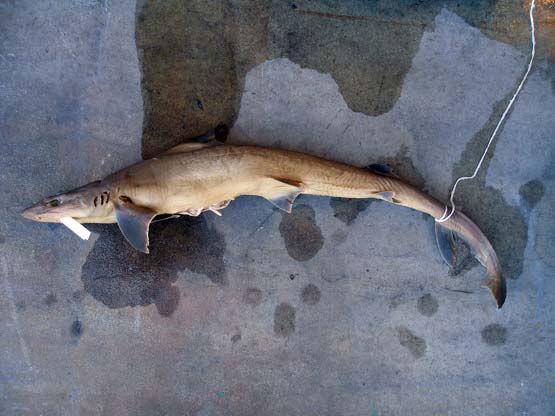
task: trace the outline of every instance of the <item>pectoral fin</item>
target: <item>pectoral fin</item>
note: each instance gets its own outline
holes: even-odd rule
[[[114,204],[116,213],[116,217],[118,225],[122,233],[129,243],[136,249],[144,253],[149,253],[149,235],[148,237],[149,226],[156,214],[156,212],[148,208],[135,205],[129,200],[120,198],[118,202]]]

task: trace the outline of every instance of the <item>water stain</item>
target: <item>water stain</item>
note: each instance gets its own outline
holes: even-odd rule
[[[361,212],[365,211],[370,205],[372,201],[368,199],[355,199],[343,198],[332,197],[330,200],[330,205],[334,212],[334,217],[340,220],[348,226],[352,224]]]
[[[227,36],[228,20],[232,15],[229,4],[225,2],[214,2],[170,0],[159,2],[139,0],[136,7],[136,22],[135,37],[142,73],[142,91],[145,115],[143,125],[142,149],[143,157],[148,158],[185,140],[202,134],[220,124],[232,125],[238,104],[239,97],[234,54],[233,36]]]
[[[133,249],[126,241],[115,224],[103,225],[90,225],[91,229],[100,235],[82,267],[82,279],[85,291],[110,308],[120,308],[128,306],[143,306],[155,304],[160,314],[164,316],[170,316],[178,306],[180,294],[178,288],[173,285],[177,278],[179,272],[187,270],[207,276],[214,284],[225,285],[225,269],[223,258],[226,244],[222,235],[202,216],[195,218],[183,218],[159,222],[152,225],[150,231],[150,242],[151,254],[145,255]]]
[[[233,335],[231,339],[232,344],[233,343],[236,343],[240,341],[242,337],[240,333],[236,333],[238,334]]]
[[[425,294],[418,299],[417,306],[418,311],[423,315],[429,317],[433,316],[437,312],[439,304],[436,298],[431,294]]]
[[[297,261],[307,261],[314,257],[322,247],[325,239],[315,221],[315,211],[310,205],[303,204],[294,208],[292,214],[283,214],[279,229],[280,233],[284,240],[288,254]]]
[[[413,334],[408,328],[404,327],[399,327],[398,330],[399,341],[400,345],[408,349],[411,354],[416,358],[420,358],[425,355],[426,349],[426,343],[424,339]]]
[[[304,67],[331,74],[352,111],[373,115],[383,114],[392,109],[400,94],[404,78],[418,49],[424,31],[433,29],[435,18],[444,6],[463,18],[469,24],[480,29],[486,36],[512,44],[528,54],[529,35],[526,11],[507,0],[477,0],[470,2],[432,0],[423,2],[367,2],[356,0],[333,2],[325,0],[302,0],[294,3],[265,0],[253,0],[248,2],[167,0],[162,2],[139,0],[136,6],[135,37],[142,75],[142,91],[145,114],[143,126],[143,157],[150,157],[191,137],[197,136],[220,124],[232,125],[238,112],[246,73],[253,67],[267,60],[285,57]],[[537,57],[547,57],[549,62],[555,61],[555,47],[551,41],[554,30],[550,25],[538,25],[539,48]],[[547,7],[538,5],[536,14],[547,16]]]
[[[491,346],[500,346],[505,344],[507,340],[507,334],[508,332],[506,328],[501,325],[497,324],[490,324],[483,328],[481,332],[482,341],[487,344]]]
[[[321,292],[319,288],[315,285],[313,284],[308,284],[302,289],[301,296],[302,301],[306,304],[311,305],[316,305],[320,300],[321,296]]]
[[[530,31],[528,11],[530,2],[526,1],[517,4],[512,0],[475,0],[467,2],[453,1],[447,2],[450,10],[460,16],[469,24],[479,29],[485,36],[501,42],[510,44],[528,57],[530,53]],[[553,64],[555,60],[555,43],[551,40],[555,39],[555,26],[551,23],[555,17],[555,8],[552,1],[537,1],[534,13],[536,25],[536,59],[547,61],[547,69],[546,74],[552,79],[552,86],[555,93],[555,72]]]
[[[449,268],[448,276],[454,277],[463,274],[468,271],[475,267],[480,265],[479,261],[475,258],[468,245],[456,236],[454,236],[453,243],[452,247],[455,254],[455,265]]]
[[[57,299],[56,295],[52,294],[48,294],[44,299],[43,302],[46,306],[50,306],[54,305],[57,301]]]
[[[80,320],[76,319],[71,325],[70,330],[71,335],[75,338],[79,338],[81,337],[84,330],[82,322]]]
[[[408,183],[419,189],[425,189],[426,182],[424,178],[413,163],[412,159],[408,157],[408,153],[409,149],[406,145],[402,145],[396,155],[390,158],[386,158],[380,162],[390,166],[394,175],[398,176]]]
[[[295,308],[291,305],[287,303],[280,303],[276,308],[274,314],[274,333],[278,336],[283,337],[287,337],[291,335],[295,330],[295,326],[296,312]]]
[[[376,116],[391,110],[399,97],[403,82],[426,30],[433,30],[435,18],[444,6],[462,18],[470,25],[477,28],[487,37],[513,45],[528,55],[530,38],[526,6],[516,8],[513,0],[482,0],[464,1],[452,0],[442,1],[438,0],[406,2],[368,2],[352,0],[338,2],[305,0],[295,2],[293,7],[286,2],[273,2],[270,11],[269,33],[271,57],[286,57],[300,65],[332,75],[348,105],[354,111]],[[550,62],[555,62],[555,45],[552,41],[555,31],[552,25],[538,24],[537,36],[544,41],[537,53]],[[555,16],[555,12],[545,5],[537,5],[536,18],[546,21]],[[555,81],[555,70],[551,75]]]
[[[330,2],[325,0],[313,1],[296,1],[293,9],[285,2],[272,2],[269,34],[271,55],[278,57],[285,57],[304,67],[331,74],[345,100],[353,111],[375,116],[391,110],[399,97],[403,80],[418,49],[422,35],[427,26],[433,24],[433,19],[440,9],[439,2],[423,2],[413,7],[401,7],[395,2],[370,2],[354,1]]]
[[[519,190],[519,194],[526,203],[529,208],[533,208],[540,202],[543,197],[545,193],[545,188],[544,183],[537,179],[534,179],[521,186]]]
[[[399,294],[391,297],[389,301],[389,311],[393,311],[399,307],[399,306],[405,302],[402,295],[400,294]]]
[[[262,301],[262,296],[263,298],[262,291],[258,288],[247,288],[244,293],[242,299],[244,303],[253,306],[259,306]]]
[[[338,244],[339,244],[343,243],[346,239],[348,234],[344,231],[340,229],[337,229],[337,230],[333,232],[332,237],[331,235],[333,241]]]
[[[524,251],[527,243],[528,229],[524,217],[518,208],[507,203],[500,191],[490,186],[485,185],[487,172],[497,141],[495,140],[492,145],[478,175],[475,180],[462,182],[458,188],[456,201],[458,209],[470,217],[487,236],[494,248],[499,258],[503,272],[507,278],[517,279],[523,271]],[[460,176],[465,176],[474,171],[477,162],[480,158],[493,131],[512,94],[511,93],[496,103],[493,111],[486,123],[467,144],[452,172],[453,181]],[[459,252],[457,257],[461,257]]]
[[[78,290],[79,291],[74,291],[72,294],[72,300],[77,303],[81,302],[83,295],[83,293],[82,292]]]

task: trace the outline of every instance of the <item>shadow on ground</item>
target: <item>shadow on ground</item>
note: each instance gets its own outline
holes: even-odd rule
[[[155,304],[160,314],[166,316],[172,315],[178,305],[180,296],[179,289],[172,284],[177,280],[179,272],[187,270],[204,275],[214,283],[220,285],[225,285],[225,269],[223,258],[226,243],[222,235],[203,217],[196,218],[184,218],[162,221],[151,226],[150,239],[151,254],[147,255],[135,250],[127,243],[116,224],[91,226],[92,230],[98,232],[100,236],[90,252],[82,269],[82,279],[85,291],[110,308],[120,308],[130,306],[143,306]]]

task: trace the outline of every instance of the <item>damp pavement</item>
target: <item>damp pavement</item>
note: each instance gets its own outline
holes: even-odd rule
[[[488,138],[526,67],[529,50],[526,1],[430,1],[426,2],[300,1],[41,1],[0,1],[0,294],[0,415],[555,415],[555,216],[555,45],[555,2],[537,1],[538,55],[533,71],[475,182],[459,187],[458,206],[478,223],[494,244],[508,280],[508,299],[501,311],[481,286],[485,271],[473,258],[464,255],[455,270],[448,270],[436,251],[432,220],[417,212],[380,202],[301,196],[288,216],[260,198],[240,197],[224,210],[222,219],[211,214],[153,224],[149,257],[131,250],[114,225],[92,225],[93,238],[85,243],[61,226],[28,222],[17,213],[40,198],[90,182],[222,124],[230,125],[229,141],[293,149],[361,166],[386,162],[404,179],[445,201],[455,177],[471,173]]]

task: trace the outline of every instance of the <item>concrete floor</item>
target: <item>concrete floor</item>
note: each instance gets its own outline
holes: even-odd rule
[[[477,222],[495,245],[508,279],[508,299],[500,311],[481,285],[485,270],[469,257],[451,272],[442,262],[435,247],[432,220],[417,212],[383,203],[312,197],[299,197],[291,216],[281,213],[264,200],[246,196],[231,203],[221,219],[213,215],[158,223],[150,229],[152,254],[145,256],[131,250],[115,225],[91,226],[94,237],[85,243],[61,226],[28,222],[18,211],[45,196],[89,182],[224,123],[232,126],[230,141],[295,149],[358,165],[387,161],[408,181],[445,201],[454,178],[470,172],[524,70],[528,59],[527,2],[497,1],[360,2],[239,0],[229,1],[67,0],[0,0],[0,213],[0,415],[555,415],[555,218],[555,43],[555,1],[538,1],[538,60],[477,181],[459,188],[459,206]]]

